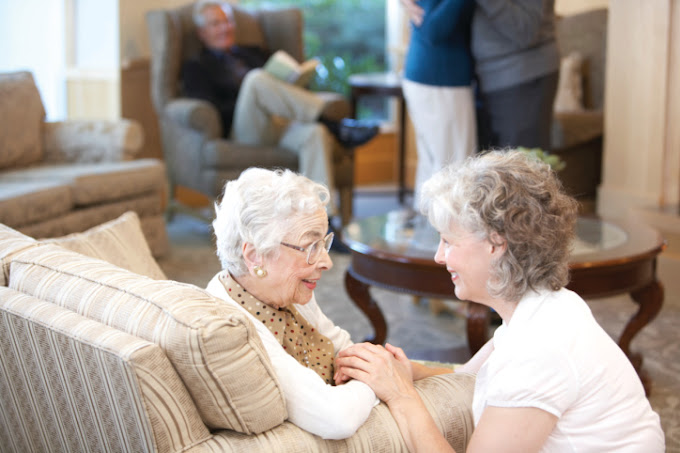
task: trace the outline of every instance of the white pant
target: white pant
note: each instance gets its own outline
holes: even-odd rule
[[[247,74],[242,83],[236,103],[231,134],[231,138],[240,143],[255,145],[277,145],[297,153],[299,157],[299,172],[317,182],[327,185],[332,194],[334,189],[333,168],[333,151],[335,144],[334,139],[326,127],[317,121],[319,116],[325,105],[325,101],[310,91],[282,81],[259,69],[253,69]],[[283,122],[276,122],[276,117],[288,120]]]
[[[476,152],[477,144],[476,124],[473,92],[471,87],[445,87],[422,84],[403,79],[402,87],[410,118],[415,128],[418,160],[416,170],[414,205],[418,207],[420,189],[426,180],[449,163],[461,161]]]

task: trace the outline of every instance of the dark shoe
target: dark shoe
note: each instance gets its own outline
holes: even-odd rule
[[[338,122],[326,120],[322,121],[328,128],[342,146],[352,148],[366,143],[376,136],[379,131],[379,127],[376,122],[364,120],[357,120],[345,118]]]

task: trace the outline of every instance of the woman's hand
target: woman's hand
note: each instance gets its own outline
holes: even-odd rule
[[[420,26],[423,20],[424,12],[423,8],[417,5],[417,0],[399,0],[405,10],[410,19],[415,26]]]
[[[413,385],[411,364],[402,349],[388,344],[384,347],[368,343],[353,345],[339,352],[336,358],[337,373],[334,377],[336,382],[340,381],[344,382],[349,378],[356,379],[367,384],[375,392],[378,397],[389,405],[391,401],[405,397],[411,397],[416,393]]]

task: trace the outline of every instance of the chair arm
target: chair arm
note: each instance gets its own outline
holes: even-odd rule
[[[198,99],[186,98],[178,98],[166,104],[163,114],[169,120],[183,127],[195,130],[205,134],[208,140],[222,137],[222,129],[221,122],[218,111],[213,105],[206,101]]]
[[[144,132],[138,121],[127,119],[120,120],[72,120],[44,123],[45,162],[58,163],[77,162],[81,163],[112,162],[133,159],[140,151],[144,142]]]
[[[585,111],[567,112],[555,113],[553,121],[551,146],[553,150],[566,148],[583,143],[603,135],[603,112],[600,110],[583,110]]]

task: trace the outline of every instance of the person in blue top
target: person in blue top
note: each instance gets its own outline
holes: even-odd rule
[[[476,151],[477,139],[474,97],[471,85],[473,76],[473,60],[470,47],[471,24],[475,5],[474,0],[420,0],[417,4],[422,10],[422,20],[411,23],[411,36],[404,69],[403,91],[410,117],[415,129],[418,159],[415,184],[415,200],[416,206],[422,183],[448,163],[460,161]],[[413,3],[401,2],[407,10]]]

